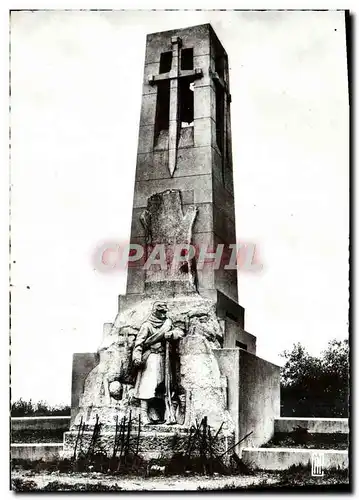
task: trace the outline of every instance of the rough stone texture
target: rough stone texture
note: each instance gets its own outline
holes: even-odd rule
[[[253,410],[264,416],[267,424],[263,425],[261,417],[257,418],[255,439],[262,443],[271,437],[273,422],[271,410],[268,406],[268,400],[277,389],[266,378],[269,372],[268,365],[274,366],[253,356],[256,361],[244,357],[240,349],[220,349],[217,339],[224,335],[218,322],[216,303],[210,300],[206,300],[197,294],[179,295],[167,301],[170,317],[175,322],[189,325],[187,335],[180,343],[181,382],[186,392],[186,412],[185,427],[189,428],[195,421],[207,415],[209,426],[217,428],[224,422],[224,431],[229,437],[234,430],[236,441],[246,434],[254,419]],[[127,399],[116,401],[111,398],[109,403],[101,390],[101,361],[92,372],[95,376],[92,383],[91,372],[88,377],[88,396],[84,396],[72,428],[76,429],[82,417],[87,424],[93,427],[97,414],[105,428],[113,433],[116,419],[128,414],[129,406]],[[141,301],[136,301],[134,307],[128,307],[118,314],[111,329],[107,324],[102,346],[110,346],[123,337],[123,331],[138,330],[151,311],[153,299],[142,297]],[[199,313],[208,315],[209,320],[208,324],[198,324],[191,319]],[[136,407],[131,406],[133,417],[137,418]],[[108,365],[104,364],[105,372],[109,374]],[[254,368],[249,367],[251,360]],[[206,329],[208,336],[213,338],[206,338]],[[87,404],[82,403],[88,398]],[[248,369],[250,374],[245,374]]]
[[[166,269],[159,265],[153,266],[146,270],[146,278],[145,287],[148,282],[159,281],[183,282],[195,291],[194,276],[194,272],[192,269],[192,259],[177,263],[180,256],[176,256],[176,245],[188,246],[192,241],[192,229],[197,213],[197,207],[192,205],[187,207],[186,213],[184,215],[181,194],[179,190],[168,190],[161,193],[157,193],[149,198],[147,208],[141,215],[141,220],[145,229],[148,255],[154,250],[156,245],[163,245],[164,247],[166,261]]]
[[[349,434],[348,418],[293,418],[281,417],[274,420],[274,433],[284,433],[293,432],[299,426],[308,430],[309,433],[320,433],[327,434],[336,433]]]
[[[102,343],[98,351],[99,357],[99,362],[88,374],[84,383],[84,388],[79,398],[79,403],[77,415],[72,421],[71,427],[78,425],[82,420],[90,425],[94,425],[98,416],[102,424],[114,425],[117,417],[121,418],[127,413],[130,395],[129,391],[130,383],[129,377],[130,371],[130,359],[133,342],[136,334],[135,330],[128,327],[119,332],[115,329],[111,329],[106,332]]]
[[[285,470],[292,466],[298,465],[307,466],[311,464],[312,460],[316,453],[323,455],[323,470],[331,468],[347,469],[349,465],[348,451],[344,450],[325,450],[285,448],[245,448],[242,452],[242,459],[245,464],[251,467],[263,470],[269,470],[274,471]]]
[[[181,376],[182,384],[186,391],[187,400],[186,407],[186,421],[187,425],[191,425],[207,416],[209,426],[219,428],[223,422],[223,428],[227,435],[232,434],[235,427],[234,423],[227,409],[227,379],[221,375],[216,358],[208,341],[204,336],[199,334],[200,328],[197,327],[192,334],[187,335],[180,344]]]
[[[212,176],[209,174],[204,174],[196,176],[192,175],[180,177],[154,179],[150,179],[145,181],[138,181],[135,183],[134,208],[141,208],[145,209],[147,207],[148,199],[153,195],[171,189],[181,190],[181,192],[194,190],[194,198],[193,202],[196,204],[205,203],[210,203],[213,201],[212,184]]]
[[[219,371],[217,362],[212,353],[212,347],[219,347],[222,341],[223,333],[217,318],[215,305],[212,301],[203,299],[197,292],[186,295],[174,294],[173,299],[167,299],[168,315],[176,326],[180,326],[189,337],[188,341],[180,341],[180,352],[181,372],[183,366],[183,387],[189,391],[192,382],[197,384],[197,389],[192,391],[192,398],[189,406],[192,416],[185,422],[188,427],[211,411],[208,415],[210,425],[219,425],[224,421],[228,422],[228,433],[234,429],[226,410],[225,391],[225,383]],[[87,424],[93,426],[98,415],[101,423],[107,426],[114,426],[116,418],[127,415],[130,409],[138,412],[137,405],[130,402],[134,381],[129,375],[129,361],[131,357],[131,349],[138,331],[151,312],[154,300],[143,296],[141,301],[136,301],[134,306],[126,308],[117,315],[111,329],[108,324],[104,331],[104,337],[98,352],[99,363],[88,373],[82,385],[78,385],[76,416],[72,418],[71,428],[78,426],[81,420]],[[186,346],[193,341],[193,331],[197,331],[195,354],[194,358]],[[111,384],[115,381],[121,397],[111,393]],[[207,400],[208,404],[203,406],[203,400]],[[199,358],[203,366],[197,363]],[[83,362],[84,356],[78,358]],[[200,376],[201,370],[205,375]]]
[[[193,147],[185,147],[181,148],[179,144],[177,156],[177,167],[172,178],[191,177],[212,173],[221,183],[223,179],[222,159],[218,151],[211,146]],[[172,179],[168,167],[168,151],[156,151],[146,153],[139,153],[137,156],[136,177],[136,181],[143,181],[157,179]],[[233,195],[233,187],[231,192]]]
[[[237,449],[239,455],[244,447],[259,446],[269,441],[274,432],[274,420],[280,416],[280,368],[277,366],[241,349],[215,349],[214,353],[218,361],[221,372],[228,378],[228,405],[232,418],[236,425],[236,442],[250,432],[254,431]]]
[[[170,457],[175,453],[184,453],[188,450],[188,446],[190,431],[177,426],[152,426],[150,431],[147,427],[142,429],[140,434],[139,455],[146,459],[165,457]],[[96,444],[94,451],[100,451],[112,457],[115,439],[115,432],[101,432],[99,439]],[[74,449],[78,434],[70,431],[64,434],[63,458],[72,458]],[[221,432],[219,438],[213,444],[214,451],[219,455],[228,450],[228,448],[234,444],[232,436],[224,436]],[[77,452],[87,452],[91,441],[92,433],[85,431],[82,436],[78,441]],[[137,446],[138,429],[134,427],[130,435],[130,446],[133,451]],[[197,454],[194,446],[193,455]]]

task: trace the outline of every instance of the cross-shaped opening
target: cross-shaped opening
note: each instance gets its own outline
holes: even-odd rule
[[[158,83],[157,97],[156,110],[155,133],[155,138],[154,144],[158,146],[163,142],[163,146],[165,146],[165,142],[168,140],[169,120],[170,91],[170,84],[169,80],[164,80]]]
[[[168,51],[168,52],[161,53],[160,60],[160,64],[159,73],[161,74],[166,73],[171,71],[172,61],[172,51]]]
[[[219,54],[221,55],[217,55],[215,59],[215,70],[220,78],[224,79],[225,60],[225,58],[223,54]]]
[[[179,120],[181,124],[181,128],[193,126],[194,114],[194,82],[193,78],[183,78],[180,80],[179,91]]]
[[[181,69],[184,70],[192,70],[193,68],[193,48],[185,48],[187,49],[182,49],[181,54]]]

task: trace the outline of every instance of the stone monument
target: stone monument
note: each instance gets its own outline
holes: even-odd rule
[[[237,269],[223,259],[215,266],[218,248],[235,249],[236,241],[230,117],[230,93],[227,55],[211,26],[207,24],[188,28],[151,34],[147,36],[131,234],[131,246],[142,254],[140,258],[129,263],[126,296],[120,296],[118,312],[113,322],[104,324],[103,339],[97,353],[75,354],[73,360],[72,407],[71,429],[64,436],[64,456],[72,456],[80,424],[87,424],[81,438],[90,439],[95,422],[101,422],[101,448],[110,454],[116,422],[130,413],[132,420],[143,427],[138,451],[144,456],[170,455],[181,450],[184,437],[195,423],[206,417],[208,425],[223,436],[224,448],[251,433],[244,445],[260,446],[272,436],[274,418],[279,417],[279,367],[256,357],[256,338],[244,329],[244,308],[238,304]],[[241,444],[235,450],[240,454]]]

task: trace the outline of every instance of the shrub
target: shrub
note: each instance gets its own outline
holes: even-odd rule
[[[11,404],[11,416],[14,417],[51,416],[69,416],[71,412],[71,409],[69,405],[62,405],[52,406],[48,405],[45,401],[40,401],[35,404],[32,400],[26,401],[21,398]]]
[[[348,340],[339,341],[334,340],[329,343],[327,348],[318,357],[310,355],[300,343],[295,344],[291,351],[285,351],[282,355],[286,360],[281,372],[281,392],[282,416],[311,417],[348,417],[349,381],[349,349]]]

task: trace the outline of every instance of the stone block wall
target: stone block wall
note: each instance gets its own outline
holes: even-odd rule
[[[228,391],[227,395],[229,411],[236,425],[235,438],[237,442],[253,430],[251,435],[237,447],[236,451],[240,455],[243,447],[258,447],[269,441],[274,432],[274,420],[280,416],[280,368],[273,364],[258,357],[253,354],[242,349],[227,348],[214,350],[222,374],[226,376],[228,381]]]
[[[79,403],[79,399],[82,393],[83,393],[84,385],[87,376],[90,372],[98,363],[98,353],[73,353],[72,379],[71,400],[71,425],[77,414]]]

